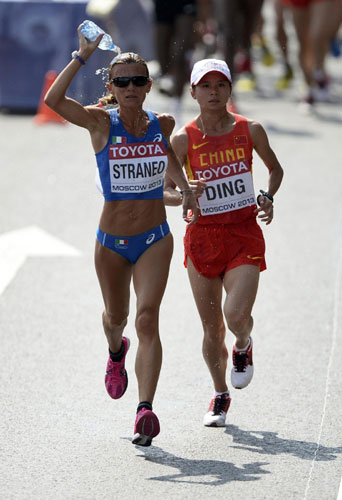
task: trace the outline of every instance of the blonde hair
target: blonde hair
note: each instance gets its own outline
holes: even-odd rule
[[[108,81],[112,80],[111,79],[111,73],[114,66],[120,64],[141,64],[146,69],[146,75],[149,79],[149,72],[147,64],[145,60],[139,55],[135,53],[129,52],[127,53],[121,53],[116,56],[111,62],[108,69]],[[114,95],[110,93],[106,95],[99,99],[99,106],[104,107],[110,105],[116,105],[117,103],[116,99]]]

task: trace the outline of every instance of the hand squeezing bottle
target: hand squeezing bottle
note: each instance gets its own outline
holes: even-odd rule
[[[89,20],[84,20],[80,26],[80,30],[84,37],[90,41],[95,41],[100,34],[104,34],[100,43],[97,47],[103,50],[108,50],[116,52],[120,52],[120,49],[114,44],[112,39],[110,35],[106,33],[98,26],[94,22]]]

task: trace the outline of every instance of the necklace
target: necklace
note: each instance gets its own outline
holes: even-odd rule
[[[200,120],[203,133],[202,139],[205,139],[207,134],[206,134],[203,123],[202,117],[200,114]]]
[[[200,114],[199,118],[201,126],[203,133],[202,139],[205,139],[207,137],[207,133],[204,127],[203,120],[202,121],[202,117]],[[215,126],[215,127],[212,128],[212,130],[216,130],[218,124],[221,122],[222,118],[219,118]]]

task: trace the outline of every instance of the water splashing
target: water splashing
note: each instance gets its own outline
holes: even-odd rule
[[[96,76],[101,75],[102,80],[105,81],[107,80],[108,74],[108,68],[104,67],[103,67],[96,70],[95,73]]]

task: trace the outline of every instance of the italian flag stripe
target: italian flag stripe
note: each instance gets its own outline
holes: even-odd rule
[[[125,143],[127,142],[127,138],[126,137],[116,136],[112,136],[112,144]]]

